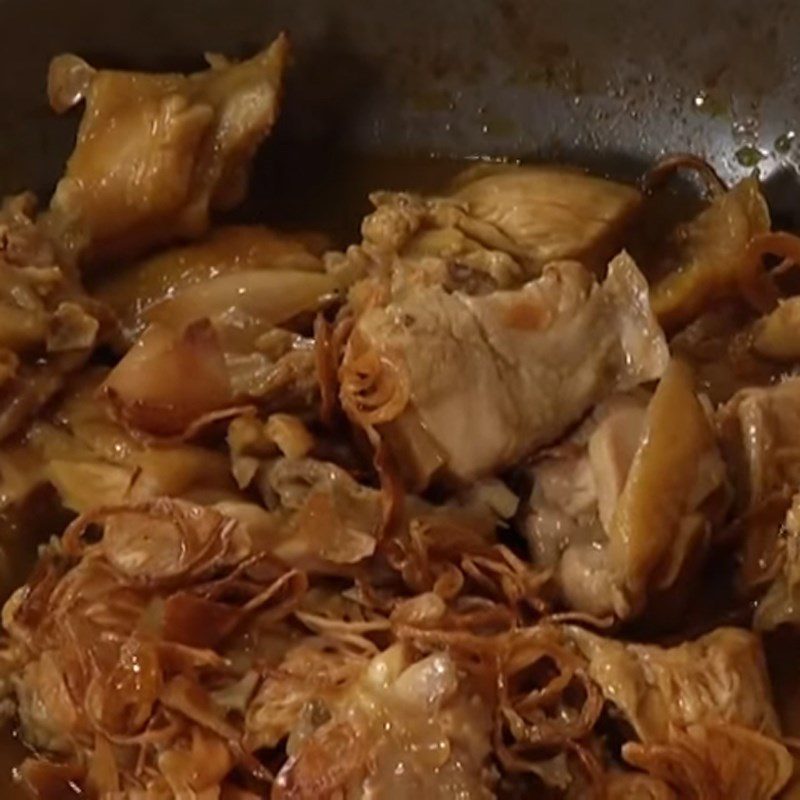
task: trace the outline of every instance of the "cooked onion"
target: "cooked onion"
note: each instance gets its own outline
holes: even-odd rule
[[[206,318],[212,322],[226,346],[233,349],[249,348],[261,334],[304,312],[315,312],[337,288],[333,279],[326,274],[289,270],[247,270],[221,276],[190,287],[149,307],[143,315],[146,321],[163,325],[179,332],[194,322]]]
[[[109,375],[104,384],[103,390],[120,418],[134,429],[153,435],[172,436],[183,434],[196,420],[233,404],[233,395],[223,355],[213,329],[209,323],[201,320],[187,328],[182,335],[177,335],[167,328],[157,324],[150,326],[142,337]]]

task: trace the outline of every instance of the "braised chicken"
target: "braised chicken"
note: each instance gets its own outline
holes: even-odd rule
[[[679,796],[762,798],[774,797],[787,783],[795,768],[791,754],[778,740],[779,723],[773,706],[764,656],[757,636],[749,631],[721,627],[701,638],[668,649],[650,645],[633,645],[601,637],[578,628],[567,633],[588,660],[588,670],[615,711],[633,727],[640,741],[624,744],[622,754],[627,761],[674,785]]]
[[[663,601],[666,593],[687,592],[691,571],[708,546],[712,524],[726,509],[726,471],[707,415],[694,392],[689,371],[680,361],[671,362],[651,398],[642,393],[612,396],[597,406],[591,417],[568,440],[542,456],[531,469],[535,487],[521,523],[536,563],[554,568],[563,598],[574,609],[601,616],[610,612],[624,618],[641,612],[646,602]],[[673,424],[676,414],[682,424],[677,430]]]
[[[412,453],[410,467],[418,478],[416,489],[433,477],[432,462],[413,463],[417,450],[436,452],[442,471],[462,481],[471,481],[512,465],[544,445],[551,444],[607,393],[626,390],[660,376],[669,358],[665,342],[646,301],[646,283],[630,257],[623,253],[610,263],[607,280],[601,285],[577,262],[552,262],[541,277],[519,288],[476,297],[438,287],[410,288],[384,306],[366,310],[357,320],[344,355],[340,375],[343,407],[357,424],[389,428],[387,440],[392,450]]]
[[[462,175],[457,183],[453,198],[465,204],[469,214],[480,222],[492,224],[511,241],[521,254],[540,270],[550,262],[574,258],[589,266],[600,268],[619,250],[622,233],[640,207],[642,196],[634,187],[609,181],[574,170],[542,167],[517,167],[492,165],[479,167]]]
[[[634,187],[561,166],[494,164],[468,169],[434,194],[376,191],[358,241],[338,250],[320,231],[279,231],[271,220],[215,227],[215,215],[242,201],[255,151],[275,124],[289,47],[283,34],[267,50],[238,64],[210,55],[208,71],[186,76],[95,70],[74,56],[57,57],[50,70],[50,100],[58,112],[85,101],[77,143],[47,209],[39,213],[31,196],[10,198],[0,212],[0,576],[11,591],[3,606],[0,646],[0,721],[29,749],[14,774],[15,788],[38,800],[520,800],[524,799],[777,800],[796,791],[799,683],[793,663],[800,639],[800,296],[795,294],[800,238],[775,230],[755,175],[729,189],[696,157],[668,157]],[[710,188],[693,216],[645,249],[635,235],[653,222],[646,198],[680,165],[698,169]]]
[[[5,200],[0,216],[0,441],[16,432],[60,390],[69,375],[84,366],[97,345],[108,339],[113,328],[113,318],[102,303],[85,293],[73,261],[47,233],[46,225],[35,217],[36,201],[32,195],[21,195]]]
[[[90,261],[128,256],[175,239],[195,238],[207,232],[211,211],[230,209],[239,203],[246,193],[250,161],[277,118],[282,79],[289,52],[288,40],[282,34],[267,50],[237,65],[220,56],[212,56],[209,70],[189,76],[96,70],[74,55],[59,56],[51,63],[48,90],[52,108],[61,113],[83,100],[86,105],[76,145],[51,202],[52,224],[69,233],[82,257]]]

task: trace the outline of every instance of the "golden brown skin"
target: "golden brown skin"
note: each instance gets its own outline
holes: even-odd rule
[[[212,211],[234,208],[245,196],[250,160],[277,118],[283,73],[289,54],[288,38],[282,34],[264,52],[236,65],[217,58],[209,70],[189,76],[94,70],[73,56],[60,56],[51,63],[49,83],[51,102],[59,112],[85,99],[86,106],[75,149],[50,204],[55,225],[73,232],[84,261],[93,262],[129,257],[171,240],[196,238],[206,232]]]

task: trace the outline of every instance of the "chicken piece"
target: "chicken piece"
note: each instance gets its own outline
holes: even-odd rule
[[[800,378],[791,377],[771,387],[743,389],[717,412],[717,422],[729,462],[734,466],[737,479],[737,494],[743,507],[753,509],[766,502],[770,496],[800,485],[800,461],[795,457],[796,449],[800,444]]]
[[[330,254],[327,258],[328,269],[344,284],[369,274],[389,273],[392,281],[404,285],[436,285],[478,296],[499,289],[519,288],[525,281],[539,276],[547,262],[575,258],[599,270],[619,248],[619,234],[642,203],[638,190],[568,169],[493,165],[470,169],[460,177],[450,197],[424,198],[410,193],[376,192],[370,196],[376,210],[362,221],[362,244],[350,247],[345,254]]]
[[[279,539],[271,545],[275,554],[287,563],[306,567],[324,562],[341,565],[357,563],[374,554],[383,521],[381,493],[375,489],[361,485],[343,469],[333,464],[308,458],[282,458],[264,466],[260,484],[268,506],[275,506],[277,498],[280,508],[290,515]]]
[[[574,259],[599,270],[621,246],[621,235],[641,205],[642,195],[636,188],[586,174],[574,169],[540,166],[482,165],[466,172],[458,178],[454,199],[463,202],[469,215],[479,221],[491,224],[508,237],[538,272],[550,261]]]
[[[794,626],[800,624],[800,494],[795,494],[783,525],[783,535],[778,540],[775,546],[780,570],[770,584],[766,593],[758,602],[754,618],[754,626],[760,630],[772,630],[783,624],[790,624]]]
[[[592,415],[592,420],[597,422],[597,426],[591,433],[586,444],[586,450],[595,486],[599,519],[606,531],[611,530],[618,503],[623,492],[635,458],[641,444],[647,421],[647,397],[642,393],[614,397],[601,403]]]
[[[643,743],[668,742],[674,730],[684,730],[695,724],[723,723],[751,729],[773,737],[780,736],[778,717],[773,706],[765,659],[758,636],[744,629],[721,627],[697,639],[669,648],[652,645],[631,644],[598,635],[577,627],[567,627],[566,635],[587,659],[589,675],[599,686],[605,698],[630,725]]]
[[[525,259],[511,240],[490,224],[476,221],[466,213],[462,204],[447,198],[425,198],[414,194],[382,191],[371,194],[370,200],[376,210],[364,218],[361,226],[362,242],[349,247],[345,253],[328,253],[325,258],[327,271],[343,286],[355,284],[349,298],[351,307],[357,311],[370,302],[370,296],[394,285],[395,293],[404,286],[441,286],[449,290],[459,290],[471,295],[480,295],[499,289],[517,288],[538,273]]]
[[[669,648],[630,644],[601,637],[574,627],[567,634],[589,661],[589,674],[600,687],[606,699],[633,729],[640,742],[630,741],[621,747],[624,760],[672,786],[678,797],[753,800],[770,800],[778,795],[793,773],[793,759],[780,740],[778,718],[773,706],[765,659],[758,636],[739,628],[719,628],[698,639]]]
[[[106,303],[119,317],[128,343],[132,343],[142,332],[147,323],[149,310],[158,303],[164,302],[185,290],[227,274],[266,269],[295,272],[318,272],[322,270],[321,254],[327,244],[325,238],[317,234],[285,234],[260,226],[226,226],[214,229],[204,240],[184,246],[172,248],[110,274],[100,276],[93,289],[94,295]]]
[[[287,334],[277,346],[265,347],[267,353],[256,350],[244,353],[226,352],[216,327],[202,317],[182,330],[158,322],[151,324],[106,378],[103,391],[116,418],[134,430],[155,437],[189,439],[215,421],[236,415],[256,401],[263,410],[314,410],[319,392],[313,341],[273,328],[269,334]]]
[[[35,219],[35,198],[28,193],[4,201],[0,213],[0,439],[6,438],[20,428],[62,387],[67,376],[85,364],[97,344],[104,339],[111,328],[111,315],[102,305],[85,294],[73,266],[62,259],[55,242],[48,237],[39,221]]]
[[[628,763],[673,788],[676,798],[693,797],[711,800],[772,800],[788,782],[793,772],[793,759],[780,740],[781,730],[773,703],[764,654],[758,636],[744,629],[719,627],[705,636],[670,648],[627,643],[598,635],[577,627],[567,627],[564,633],[588,661],[587,671],[613,709],[635,733],[639,741],[629,741],[622,746],[622,756]],[[671,797],[654,791],[654,797]]]
[[[631,463],[643,431],[647,396],[644,392],[612,396],[598,405],[584,424],[562,444],[543,454],[529,471],[534,484],[531,495],[520,516],[520,522],[535,564],[553,569],[561,597],[568,607],[599,616],[614,612],[615,597],[618,592],[617,580],[608,547],[608,535],[617,501],[627,478]]]
[[[340,373],[342,406],[357,424],[388,433],[387,441],[394,451],[412,460],[402,464],[415,487],[424,486],[441,463],[448,474],[466,483],[507,467],[553,441],[605,395],[660,377],[668,358],[665,340],[649,309],[644,280],[627,253],[612,260],[607,279],[601,286],[576,262],[562,262],[548,266],[542,277],[518,290],[473,297],[437,287],[413,288],[384,306],[365,311],[357,321],[347,345]],[[419,457],[420,453],[431,454],[427,464]]]
[[[361,680],[328,710],[329,719],[307,733],[299,725],[286,744],[290,756],[275,781],[271,800],[313,800],[321,795],[319,789],[347,800],[413,800],[422,796],[431,800],[490,800],[494,795],[486,764],[491,751],[491,716],[487,707],[463,685],[451,656],[436,652],[414,663],[401,645],[396,645],[372,659]]]
[[[172,331],[157,325],[150,326],[142,337],[110,373],[104,382],[103,391],[116,415],[121,421],[135,429],[156,436],[181,436],[200,421],[233,405],[233,394],[222,350],[213,328],[206,320],[189,326],[182,336],[176,336]]]
[[[764,588],[774,578],[780,567],[781,549],[779,537],[793,495],[800,482],[800,462],[796,455],[800,440],[800,378],[789,377],[771,386],[747,388],[736,393],[732,399],[717,411],[716,419],[721,444],[734,481],[737,515],[731,530],[738,535],[740,552],[739,580],[742,591],[749,595]]]
[[[149,307],[142,317],[144,322],[161,324],[177,332],[202,319],[210,320],[218,334],[226,352],[249,353],[258,348],[260,338],[278,326],[288,322],[298,315],[315,313],[335,296],[338,286],[332,277],[327,274],[297,270],[260,270],[234,272],[191,286]]]
[[[265,51],[237,65],[215,56],[209,70],[189,76],[95,70],[73,55],[58,56],[51,64],[48,89],[52,107],[61,112],[85,99],[86,105],[75,148],[51,201],[52,222],[57,229],[76,231],[82,257],[86,263],[131,256],[168,241],[198,237],[207,231],[211,211],[231,209],[242,200],[246,192],[250,160],[276,120],[283,75],[290,50],[286,36],[281,34]]]
[[[600,616],[613,613],[624,619],[642,612],[647,602],[668,591],[679,589],[705,550],[711,523],[721,518],[727,496],[725,467],[714,440],[711,425],[694,391],[687,367],[672,361],[651,400],[642,393],[614,396],[599,405],[586,422],[565,442],[544,455],[531,470],[535,486],[521,521],[535,563],[553,568],[562,598],[570,608]],[[683,422],[679,430],[672,424],[677,414]]]

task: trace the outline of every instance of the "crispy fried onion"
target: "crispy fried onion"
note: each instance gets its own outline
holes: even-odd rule
[[[542,762],[560,749],[574,750],[583,760],[592,761],[580,742],[591,732],[603,708],[603,698],[598,688],[588,677],[584,660],[566,647],[561,641],[556,628],[543,625],[518,631],[510,635],[502,652],[497,677],[498,706],[494,734],[495,752],[505,768],[512,771],[533,772],[546,779],[548,774],[542,771]]]
[[[234,766],[258,783],[272,779],[269,772],[246,746],[243,715],[231,715],[232,709],[242,709],[259,680],[251,659],[234,658],[243,635],[251,642],[284,628],[308,588],[305,574],[282,565],[267,553],[255,551],[242,525],[214,510],[175,500],[162,499],[139,505],[103,509],[78,518],[67,530],[59,547],[53,544],[28,583],[15,593],[4,608],[4,623],[23,665],[16,686],[23,735],[31,746],[60,756],[58,765],[39,760],[26,764],[24,780],[38,791],[69,773],[75,786],[97,792],[166,787],[178,798],[225,786]]]
[[[492,534],[495,522],[481,515],[454,509],[445,509],[421,514],[411,519],[404,534],[385,543],[384,552],[390,566],[397,572],[406,588],[416,594],[414,598],[394,604],[393,620],[404,625],[420,616],[412,610],[426,598],[438,598],[446,612],[422,626],[487,632],[522,624],[546,612],[545,590],[550,574],[520,559],[507,547],[494,541]]]
[[[604,700],[598,688],[589,678],[584,659],[566,646],[556,626],[540,624],[494,635],[482,635],[463,630],[424,629],[405,624],[398,627],[397,634],[423,652],[446,651],[464,673],[472,676],[494,707],[493,738],[494,752],[504,770],[510,773],[531,774],[553,787],[563,789],[570,785],[578,774],[588,775],[591,784],[599,785],[603,771],[587,740],[603,709]]]
[[[318,314],[314,322],[314,353],[316,377],[320,388],[320,418],[324,424],[330,427],[334,424],[339,406],[339,385],[338,372],[343,356],[346,343],[352,331],[354,320],[352,315],[346,313],[333,323],[329,323],[322,314]]]
[[[324,706],[359,678],[368,661],[368,655],[354,652],[349,647],[336,647],[331,639],[311,638],[292,649],[278,666],[268,670],[258,691],[247,707],[245,722],[245,745],[248,751],[275,747],[293,731],[305,714],[313,718],[324,718]]]
[[[406,407],[410,398],[410,388],[409,377],[404,369],[396,360],[387,358],[370,346],[359,332],[355,331],[349,338],[344,357],[339,373],[340,385],[340,397],[344,411],[353,422],[363,428],[389,422],[397,418]]]
[[[668,744],[645,744],[630,742],[623,746],[622,753],[626,761],[673,787],[678,797],[690,800],[768,800],[775,797],[790,779],[794,769],[793,758],[782,744],[755,731],[721,722],[690,726],[685,732],[677,733]]]

